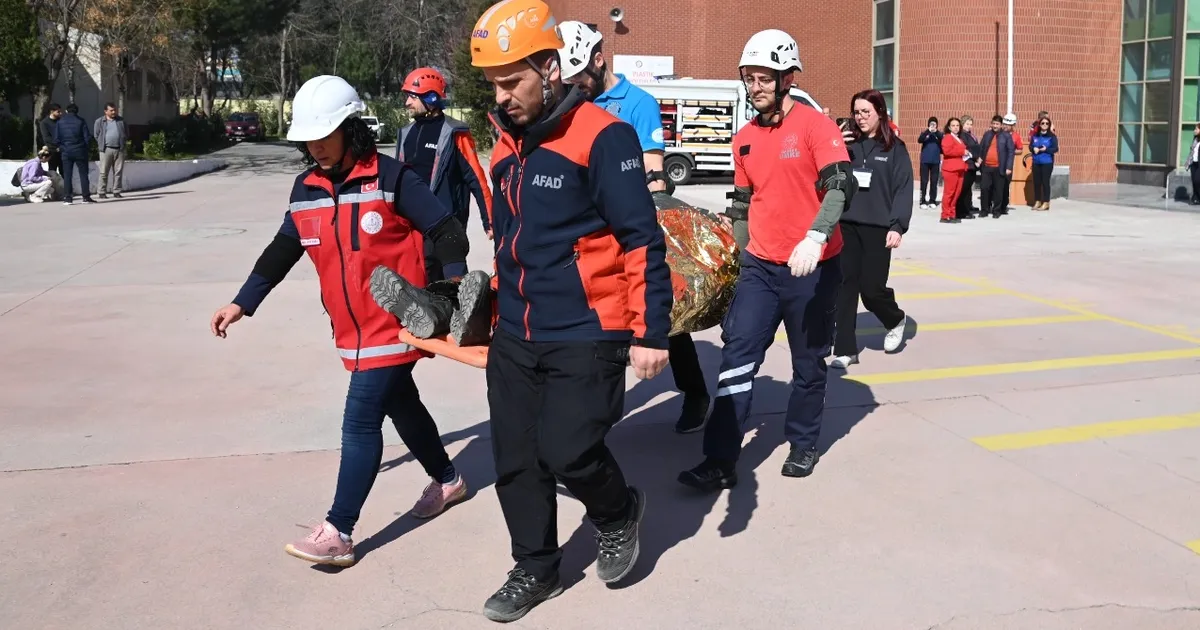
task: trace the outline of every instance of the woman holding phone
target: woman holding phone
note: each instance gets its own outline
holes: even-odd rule
[[[942,175],[944,183],[941,223],[960,223],[961,219],[957,217],[956,206],[963,187],[963,182],[968,162],[973,158],[964,140],[960,138],[961,122],[957,117],[951,117],[946,125],[944,137],[942,141],[942,151],[945,158],[942,164]]]
[[[908,228],[912,213],[914,186],[911,160],[905,143],[897,137],[889,119],[884,96],[878,90],[866,90],[852,97],[853,122],[843,134],[859,189],[841,218],[840,227],[843,239],[842,262],[843,278],[837,303],[834,355],[830,365],[841,370],[858,361],[859,350],[856,335],[857,307],[860,299],[867,310],[877,317],[885,329],[884,348],[888,353],[897,350],[902,343],[907,317],[896,303],[894,291],[887,287],[891,250],[899,247]]]

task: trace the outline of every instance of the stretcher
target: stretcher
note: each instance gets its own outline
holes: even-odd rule
[[[399,334],[400,341],[409,345],[437,356],[441,356],[452,359],[477,368],[485,368],[487,363],[488,346],[460,346],[450,336],[445,336],[423,339],[414,336],[405,329],[402,329]]]

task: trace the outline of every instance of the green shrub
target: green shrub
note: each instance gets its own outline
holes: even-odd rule
[[[22,117],[17,117],[5,114],[0,114],[0,159],[26,159],[32,157],[34,152],[33,121]]]
[[[147,159],[167,159],[172,154],[169,150],[167,137],[164,132],[160,131],[151,134],[143,145],[143,153]]]
[[[409,124],[410,120],[407,110],[404,106],[404,95],[372,100],[369,105],[370,114],[376,116],[384,126],[379,143],[388,143],[395,142],[400,129]]]

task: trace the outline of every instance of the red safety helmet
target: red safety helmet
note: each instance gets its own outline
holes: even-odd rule
[[[433,93],[443,100],[446,96],[446,82],[441,73],[431,67],[423,67],[412,71],[405,79],[402,87],[403,91],[419,96]]]

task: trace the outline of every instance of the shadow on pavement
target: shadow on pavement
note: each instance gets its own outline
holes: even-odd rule
[[[883,325],[875,316],[869,313],[858,313],[856,324],[858,346],[862,349],[884,352],[883,343],[885,333],[882,329]],[[904,340],[896,352],[902,352],[910,341],[918,335],[920,327],[919,322],[910,315],[905,326]]]

